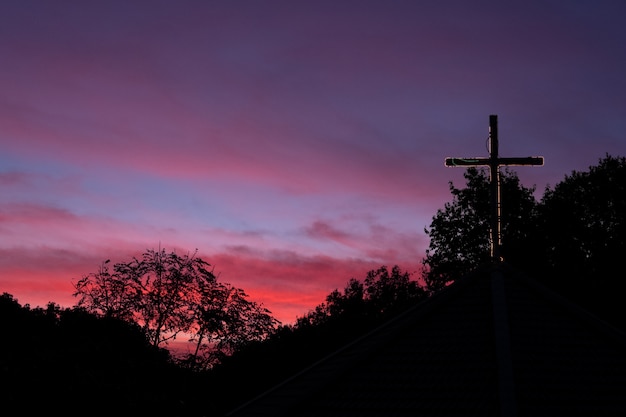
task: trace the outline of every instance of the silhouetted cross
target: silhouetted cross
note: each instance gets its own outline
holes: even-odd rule
[[[502,260],[501,255],[501,212],[500,189],[500,166],[542,166],[544,162],[544,157],[519,157],[499,158],[498,150],[497,115],[489,115],[489,122],[490,158],[445,158],[445,166],[450,167],[490,166],[490,172],[491,214],[491,255],[494,262],[499,262]]]

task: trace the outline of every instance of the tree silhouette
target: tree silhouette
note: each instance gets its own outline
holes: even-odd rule
[[[140,259],[134,258],[128,262],[115,264],[112,271],[108,268],[109,261],[105,261],[95,273],[88,274],[74,284],[75,296],[79,297],[78,306],[100,315],[122,319],[140,325],[150,343],[157,348],[182,335],[186,335],[195,346],[193,352],[180,359],[182,363],[195,368],[208,368],[249,341],[260,340],[273,332],[278,322],[271,316],[269,311],[256,303],[249,301],[244,291],[219,282],[213,272],[209,270],[210,264],[193,254],[180,255],[160,249],[146,251]]]
[[[422,275],[430,291],[437,291],[453,281],[483,264],[490,262],[490,182],[488,170],[471,167],[464,174],[467,183],[466,188],[458,189],[450,181],[449,188],[454,200],[445,204],[443,209],[439,209],[433,218],[430,227],[425,229],[425,233],[431,238],[423,263]],[[502,228],[502,255],[508,260],[514,262],[520,257],[519,253],[532,227],[537,202],[534,197],[535,188],[522,186],[515,172],[505,168],[501,174]]]
[[[0,325],[3,330],[0,341],[0,377],[3,382],[0,410],[7,415],[15,414],[24,415],[50,414],[106,416],[127,412],[134,415],[176,415],[185,408],[180,405],[186,394],[177,387],[187,378],[172,362],[168,351],[150,346],[140,327],[112,317],[99,317],[81,308],[63,308],[52,302],[44,308],[26,305],[22,307],[12,295],[5,293],[0,296]]]
[[[416,280],[412,280],[409,272],[403,271],[397,264],[390,270],[384,265],[379,268],[368,272],[362,283],[354,278],[350,279],[343,292],[336,289],[327,296],[325,302],[318,305],[310,312],[298,318],[294,324],[295,329],[321,325],[335,321],[356,320],[365,322],[380,319],[407,308],[416,302],[426,297],[426,292]]]
[[[193,369],[209,369],[219,363],[226,357],[241,349],[249,343],[265,340],[274,331],[278,321],[273,318],[268,310],[254,302],[247,300],[247,294],[241,289],[235,288],[227,284],[219,284],[213,287],[201,289],[201,295],[198,301],[193,307],[194,313],[190,341],[196,345],[193,353],[189,354],[184,362]]]
[[[574,171],[552,189],[547,188],[538,208],[538,222],[532,243],[537,250],[534,258],[539,262],[541,275],[544,282],[616,324],[624,326],[623,311],[617,307],[622,305],[622,283],[623,257],[626,252],[626,157],[613,157],[608,154],[594,166],[590,166],[588,171]]]

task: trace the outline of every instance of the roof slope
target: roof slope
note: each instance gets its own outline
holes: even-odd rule
[[[271,390],[228,414],[234,416],[380,416],[451,415],[512,416],[557,415],[580,416],[626,415],[626,336],[506,266],[500,266],[475,272],[410,310],[303,371]]]

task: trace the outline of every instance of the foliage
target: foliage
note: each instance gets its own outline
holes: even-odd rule
[[[316,306],[314,310],[296,320],[295,329],[320,325],[332,320],[336,320],[340,318],[353,320],[360,319],[376,319],[404,309],[425,297],[426,293],[416,280],[411,280],[411,273],[403,272],[396,264],[390,272],[386,266],[368,272],[362,283],[354,278],[350,279],[343,292],[336,289],[327,296],[325,302]]]
[[[259,394],[263,391],[291,376],[312,363],[378,326],[383,322],[413,306],[427,297],[426,292],[412,276],[409,272],[403,271],[398,265],[390,269],[385,266],[369,271],[363,279],[350,278],[343,290],[335,289],[326,296],[325,301],[303,316],[297,318],[295,324],[281,326],[267,339],[259,343],[252,343],[225,360],[210,372],[215,385],[237,397],[237,402],[242,402]],[[213,412],[220,414],[228,410],[219,409]],[[264,375],[259,381],[258,375]]]
[[[187,356],[186,363],[193,369],[207,369],[211,368],[228,356],[250,343],[265,340],[275,329],[277,321],[270,315],[270,311],[253,302],[247,300],[247,294],[241,289],[235,288],[227,284],[218,284],[211,288],[204,288],[198,303],[194,305],[194,320],[190,330],[191,335],[190,342],[195,343],[195,351]]]
[[[485,169],[472,168],[467,169],[464,175],[467,182],[465,189],[456,188],[451,181],[449,187],[454,200],[445,204],[443,209],[439,209],[433,218],[430,227],[425,229],[425,233],[431,238],[423,263],[423,277],[430,291],[436,291],[444,287],[457,278],[490,261],[490,183],[489,172]],[[528,188],[521,185],[515,171],[505,170],[500,174],[502,214],[502,254],[506,257],[515,255],[531,229],[536,203],[534,196],[535,187]]]
[[[263,339],[273,331],[277,323],[268,310],[249,300],[243,290],[219,282],[213,272],[209,270],[210,264],[193,254],[181,256],[161,250],[147,250],[140,259],[134,258],[128,262],[115,264],[111,272],[108,259],[101,265],[97,272],[86,275],[74,284],[75,291],[74,296],[80,297],[77,305],[102,316],[117,318],[140,325],[150,343],[156,347],[164,345],[182,334],[189,335],[195,351],[180,360],[190,366],[202,369],[213,365],[223,357],[250,341]]]
[[[515,173],[508,171],[502,174],[502,194],[503,254],[506,262],[537,278],[557,292],[569,298],[618,327],[626,328],[626,319],[622,309],[621,271],[623,267],[622,257],[626,250],[626,158],[607,155],[597,165],[589,167],[588,171],[574,171],[552,189],[547,186],[540,201],[536,202],[533,196],[534,189],[521,186]],[[432,292],[439,289],[488,261],[489,215],[489,181],[487,172],[471,168],[465,173],[467,188],[458,190],[450,183],[453,200],[438,211],[426,233],[432,238],[423,263],[423,277]]]
[[[588,172],[573,172],[552,190],[547,189],[541,202],[540,215],[543,240],[542,245],[545,249],[545,254],[549,267],[568,267],[573,271],[594,276],[613,271],[609,267],[624,254],[626,239],[626,158],[615,158],[607,155],[605,159],[600,160],[598,165],[590,167]]]
[[[111,416],[123,410],[134,415],[174,415],[184,409],[179,401],[187,394],[177,387],[186,378],[174,365],[167,350],[156,348],[148,343],[139,327],[113,317],[99,317],[81,308],[63,308],[51,302],[45,308],[20,305],[12,295],[5,293],[0,296],[0,325],[3,329],[0,347],[0,377],[4,383],[2,396],[4,409],[22,415],[48,414],[62,409],[64,415]]]
[[[547,188],[539,206],[539,220],[535,239],[537,251],[535,257],[540,263],[544,282],[572,297],[578,302],[591,308],[611,320],[623,315],[623,311],[610,311],[613,307],[622,305],[622,283],[623,257],[626,252],[626,158],[607,155],[586,172],[574,171],[552,189]]]

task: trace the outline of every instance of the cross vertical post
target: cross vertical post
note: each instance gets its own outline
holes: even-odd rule
[[[489,163],[490,169],[491,225],[492,258],[495,260],[501,259],[501,215],[500,174],[498,158],[499,149],[498,138],[497,115],[490,115],[489,120],[489,127],[490,159]]]
[[[501,246],[502,246],[501,201],[500,166],[513,166],[517,165],[530,166],[542,166],[544,163],[544,157],[525,157],[499,158],[499,152],[497,115],[489,115],[489,158],[445,158],[445,166],[450,167],[465,167],[488,166],[490,170],[490,225],[491,257],[493,262],[498,263],[502,261]]]

